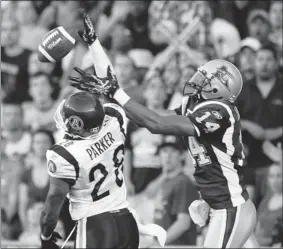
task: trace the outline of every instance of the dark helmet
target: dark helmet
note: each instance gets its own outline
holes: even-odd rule
[[[62,117],[67,129],[69,133],[77,134],[82,132],[80,131],[85,131],[93,133],[97,133],[99,131],[104,119],[105,113],[102,105],[99,99],[98,99],[93,95],[87,92],[78,92],[68,97],[64,103],[61,112]]]

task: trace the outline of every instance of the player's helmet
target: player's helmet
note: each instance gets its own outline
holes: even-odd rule
[[[55,120],[58,128],[62,128],[69,134],[82,134],[82,132],[89,132],[94,134],[100,131],[105,115],[103,107],[100,101],[93,95],[87,92],[78,92],[68,97],[58,108],[55,115]]]
[[[225,60],[217,59],[208,62],[202,66],[198,68],[197,72],[193,75],[191,79],[185,85],[182,94],[192,96],[199,94],[205,99],[222,99],[234,102],[240,93],[242,88],[243,83],[241,74],[235,65]]]

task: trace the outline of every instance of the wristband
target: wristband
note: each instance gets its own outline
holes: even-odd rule
[[[115,93],[113,97],[121,106],[124,106],[130,99],[130,98],[127,94],[123,89],[118,89]]]
[[[41,234],[41,239],[45,241],[51,240],[49,239],[52,237],[52,233],[49,237],[45,237],[45,236]]]

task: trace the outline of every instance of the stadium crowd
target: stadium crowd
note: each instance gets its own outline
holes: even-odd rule
[[[53,117],[59,102],[75,90],[68,85],[68,78],[73,72],[73,67],[77,66],[89,72],[93,71],[93,63],[87,48],[78,38],[75,48],[60,62],[54,64],[38,62],[37,47],[48,31],[57,26],[75,29],[81,25],[77,9],[85,7],[95,24],[99,39],[110,57],[120,84],[131,96],[151,109],[161,113],[177,108],[182,98],[182,86],[196,71],[200,65],[211,59],[224,58],[237,65],[243,75],[244,85],[237,103],[242,120],[242,138],[245,149],[245,181],[250,195],[258,210],[257,238],[261,246],[281,247],[283,234],[282,215],[282,151],[283,125],[282,121],[283,93],[282,70],[283,65],[282,48],[282,1],[212,1],[2,1],[1,6],[2,25],[1,40],[1,204],[2,240],[16,240],[31,243],[40,243],[39,218],[48,189],[48,180],[45,152],[63,137],[62,131],[57,131]],[[193,164],[180,138],[152,134],[129,120],[124,165],[124,174],[131,206],[136,209],[143,223],[153,222],[162,226],[168,233],[167,243],[175,245],[201,245],[206,228],[194,225],[188,213],[188,207],[193,200],[198,199],[198,194],[193,177]],[[66,200],[57,229],[62,235],[68,235],[73,226],[68,210],[68,201]],[[187,35],[187,27],[196,15],[201,19],[193,34]],[[142,248],[153,244],[149,238],[142,238]]]

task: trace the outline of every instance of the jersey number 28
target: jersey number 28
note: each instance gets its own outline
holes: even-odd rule
[[[103,176],[95,185],[93,190],[91,194],[93,201],[96,201],[101,199],[109,195],[110,194],[109,190],[104,192],[99,195],[98,194],[99,189],[106,178],[108,174],[108,172],[103,164],[98,164],[90,170],[89,177],[89,181],[91,182],[95,181],[94,174],[96,170],[100,170]],[[115,166],[116,184],[120,187],[121,187],[123,183],[123,176],[122,176],[124,157],[124,145],[119,145],[114,152],[113,156],[114,168]]]

